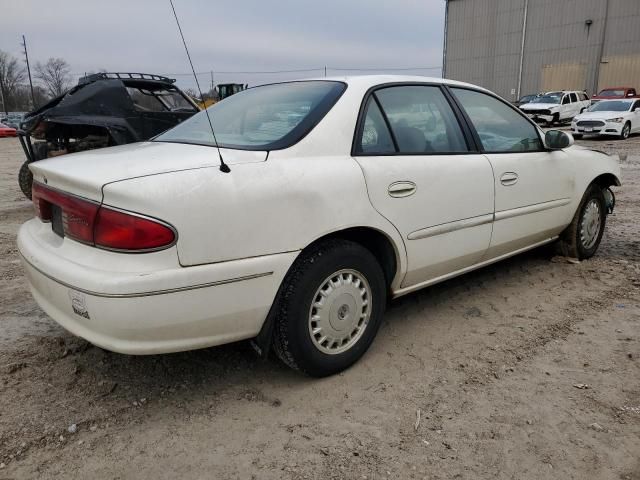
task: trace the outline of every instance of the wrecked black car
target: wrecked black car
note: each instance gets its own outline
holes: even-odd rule
[[[27,159],[20,169],[19,180],[21,191],[31,199],[32,175],[28,167],[28,163],[65,154],[147,140],[169,129],[198,112],[199,108],[188,96],[175,86],[175,80],[156,75],[136,73],[99,73],[82,77],[75,87],[24,117],[18,134]]]

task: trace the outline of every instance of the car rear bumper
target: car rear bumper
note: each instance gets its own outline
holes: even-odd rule
[[[35,219],[24,224],[19,231],[18,245],[32,294],[43,310],[65,329],[107,350],[130,354],[150,354],[180,351],[217,345],[254,337],[259,331],[267,315],[283,277],[298,253],[293,252],[192,267],[175,266],[156,270],[119,272],[82,265],[68,256],[69,251],[84,252],[87,257],[115,254],[82,245],[76,245],[70,250],[42,240],[45,224]],[[136,255],[135,263],[140,264],[146,254]],[[94,264],[104,265],[99,258]],[[150,258],[151,264],[157,260]]]

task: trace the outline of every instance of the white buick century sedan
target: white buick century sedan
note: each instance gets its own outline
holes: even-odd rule
[[[605,154],[574,146],[571,135],[560,131],[543,132],[519,110],[487,90],[472,85],[440,79],[398,76],[366,76],[281,83],[252,88],[230,97],[200,113],[149,142],[66,155],[31,164],[36,217],[22,225],[17,242],[36,302],[65,329],[105,349],[131,354],[149,354],[180,351],[251,339],[263,355],[272,347],[286,364],[316,377],[345,370],[365,353],[378,331],[388,298],[397,297],[547,243],[558,241],[567,256],[585,259],[596,253],[614,199],[609,186],[620,185],[618,162]]]

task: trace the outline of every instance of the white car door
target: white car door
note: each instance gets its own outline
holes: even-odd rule
[[[632,124],[632,132],[640,132],[640,100],[639,100],[634,103],[634,104],[631,110],[632,114],[631,120]]]
[[[486,93],[464,88],[452,88],[451,90],[466,113],[477,134],[483,151],[492,164],[495,178],[495,217],[491,242],[486,258],[497,257],[536,244],[559,234],[570,221],[573,215],[569,205],[574,195],[574,163],[564,151],[547,151],[544,147],[538,129],[516,109],[502,100]]]
[[[382,87],[369,94],[360,116],[354,144],[354,157],[363,170],[370,199],[374,207],[398,229],[406,245],[408,269],[402,284],[406,287],[431,280],[472,265],[480,260],[489,246],[494,203],[493,172],[488,159],[478,152],[474,152],[468,147],[469,128],[461,126],[443,88],[439,85],[407,84]]]

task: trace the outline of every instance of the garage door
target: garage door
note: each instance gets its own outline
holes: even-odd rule
[[[586,64],[566,64],[544,65],[541,72],[541,91],[566,90],[584,90],[586,87]]]
[[[626,56],[615,56],[603,58],[603,63],[601,64],[600,73],[598,84],[598,90],[609,87],[622,86],[630,86],[638,88],[637,85],[640,84],[640,55],[628,55]]]

